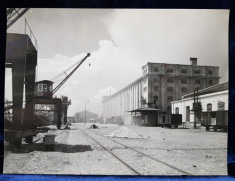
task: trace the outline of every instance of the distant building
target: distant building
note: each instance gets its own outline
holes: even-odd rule
[[[158,112],[165,113],[171,113],[171,102],[179,99],[184,95],[194,91],[196,88],[201,89],[218,84],[220,79],[219,74],[219,66],[201,66],[197,65],[197,58],[190,58],[191,65],[170,64],[164,63],[153,63],[149,62],[142,67],[143,76],[138,79],[116,93],[110,96],[105,96],[103,100],[104,121],[109,122],[123,121],[126,124],[146,124],[157,125],[157,117]]]
[[[199,111],[199,114],[195,114],[195,111],[193,111],[193,103],[197,101],[196,98],[194,100],[194,93],[191,93],[183,96],[181,100],[171,102],[172,112],[174,114],[182,114],[182,121],[185,125],[185,127],[189,128],[193,128],[196,121],[197,126],[201,126],[205,120],[205,119],[209,119],[210,122],[214,120],[218,119],[218,112],[225,113],[221,115],[223,115],[225,120],[228,121],[228,82],[226,83],[220,84],[209,87],[198,91],[198,102],[200,103],[201,111]]]

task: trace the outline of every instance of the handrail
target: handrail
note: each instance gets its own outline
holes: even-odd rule
[[[31,40],[32,38],[33,35],[35,45],[34,45],[37,51],[38,49],[37,40],[30,27],[26,19],[25,20],[25,34],[27,34],[27,26],[29,29],[29,34],[30,32],[29,36]]]

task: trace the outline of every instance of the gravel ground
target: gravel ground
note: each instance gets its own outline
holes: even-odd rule
[[[101,135],[110,134],[120,128],[119,126],[110,124],[97,124],[101,128],[89,130],[90,124],[73,124],[69,130],[57,130],[52,127],[50,132],[57,135],[55,141],[56,141],[55,150],[50,152],[45,150],[45,144],[40,139],[37,143],[29,144],[23,143],[21,151],[17,153],[13,153],[8,150],[8,143],[5,143],[4,173],[31,174],[65,174],[88,175],[135,175],[135,173],[81,131],[81,129],[95,139],[113,153],[123,160],[142,175],[183,175],[180,171],[176,170],[132,150],[126,148],[126,147],[112,141],[114,140],[168,164],[180,169],[193,175],[227,175],[227,133],[217,132],[207,132],[203,129],[170,129],[155,127],[144,127],[130,126],[129,129],[149,138],[139,139],[117,138],[108,138]],[[43,137],[43,134],[38,134],[38,137]]]

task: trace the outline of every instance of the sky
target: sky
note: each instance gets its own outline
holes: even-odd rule
[[[198,57],[198,65],[220,66],[220,83],[228,82],[228,30],[229,10],[197,10],[193,9],[189,10],[159,9],[30,9],[24,16],[8,29],[8,33],[24,33],[25,29],[24,22],[26,18],[38,42],[38,52],[37,81],[44,80],[50,80],[84,57],[88,53],[92,54],[77,70],[59,90],[56,95],[64,95],[68,96],[72,103],[68,109],[68,115],[72,116],[77,112],[83,111],[86,104],[86,109],[97,114],[101,115],[103,109],[101,97],[111,95],[140,77],[142,74],[142,66],[148,62],[186,64],[190,64],[189,57]],[[5,97],[9,97],[11,91],[9,71],[7,71],[6,76]]]

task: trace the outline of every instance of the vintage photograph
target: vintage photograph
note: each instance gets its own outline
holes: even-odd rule
[[[4,132],[4,173],[11,174],[120,175],[173,175],[177,176],[182,175],[196,176],[205,175],[227,175],[228,91],[228,32],[229,10],[201,9],[93,9],[7,8],[7,25],[5,71]]]

